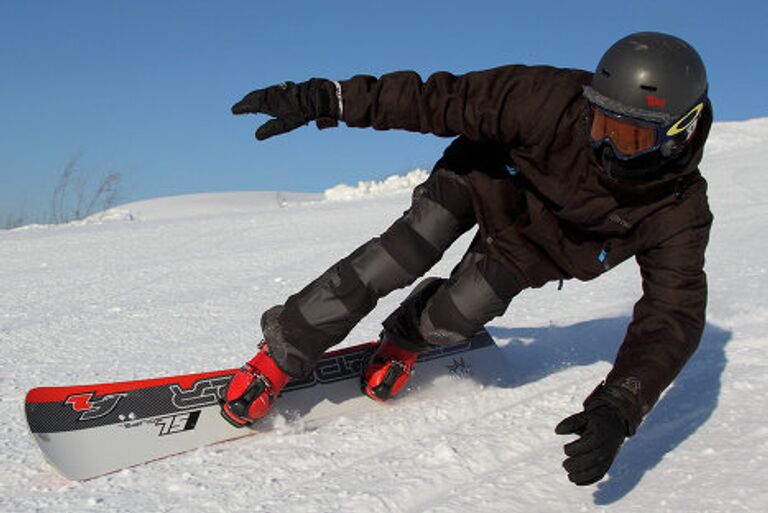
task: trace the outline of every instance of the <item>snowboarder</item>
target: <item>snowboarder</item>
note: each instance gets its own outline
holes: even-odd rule
[[[381,402],[398,395],[412,374],[418,353],[428,347],[452,344],[467,339],[491,319],[504,313],[512,298],[525,289],[564,279],[592,280],[634,255],[641,271],[643,291],[612,370],[584,401],[583,410],[557,424],[557,434],[576,434],[580,438],[564,446],[569,479],[580,486],[594,483],[604,477],[626,437],[631,435],[696,349],[704,327],[707,292],[704,259],[712,219],[706,194],[707,185],[698,168],[712,120],[705,67],[697,52],[686,42],[670,35],[649,32],[629,35],[608,48],[594,72],[541,66],[508,66],[456,76],[446,72],[434,73],[424,83],[415,72],[396,72],[379,77],[359,76],[339,82],[316,78],[298,84],[289,82],[253,91],[232,107],[233,114],[266,114],[274,117],[255,131],[260,141],[315,121],[319,128],[335,127],[341,120],[348,126],[407,130],[454,138],[426,182],[414,189],[411,208],[380,236],[370,240],[280,305],[265,311],[261,321],[264,340],[257,355],[236,374],[227,387],[221,413],[235,425],[246,425],[264,416],[288,380],[308,374],[324,351],[341,341],[383,295],[414,282],[437,262],[450,244],[476,224],[479,231],[449,279],[425,278],[384,322],[379,345],[362,372],[363,393]]]

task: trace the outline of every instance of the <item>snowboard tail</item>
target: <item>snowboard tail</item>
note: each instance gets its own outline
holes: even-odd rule
[[[34,388],[27,393],[25,406],[27,421],[32,434],[48,462],[65,477],[77,480],[88,479],[208,445],[255,434],[268,429],[270,422],[261,421],[248,428],[236,428],[221,418],[219,399],[236,368],[216,371],[153,379],[75,386]],[[271,415],[275,413],[317,422],[365,407],[377,407],[376,403],[360,393],[360,374],[363,363],[377,343],[371,342],[324,354],[309,377],[290,381],[284,389]],[[491,382],[494,378],[491,368],[497,360],[498,351],[491,337],[483,330],[465,343],[425,352],[419,356],[416,373],[409,384],[409,389],[423,387],[445,377],[471,377]]]

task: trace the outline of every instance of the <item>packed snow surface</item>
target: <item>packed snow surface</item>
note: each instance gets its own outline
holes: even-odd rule
[[[598,485],[581,488],[570,484],[561,466],[561,445],[568,439],[552,433],[557,421],[580,409],[580,402],[608,372],[641,289],[637,267],[631,260],[593,283],[567,282],[561,292],[555,284],[524,293],[488,328],[501,347],[507,369],[506,386],[479,388],[450,397],[425,390],[413,391],[375,411],[343,416],[313,428],[275,418],[275,431],[177,456],[82,483],[66,481],[46,464],[25,427],[23,397],[30,387],[134,379],[234,367],[253,355],[260,336],[258,321],[262,310],[281,302],[358,245],[383,231],[409,205],[408,191],[424,174],[331,189],[324,194],[234,193],[160,199],[129,204],[75,225],[30,227],[0,232],[0,408],[4,424],[0,430],[0,511],[123,512],[546,512],[768,512],[764,474],[768,458],[768,428],[764,419],[768,385],[768,176],[764,163],[768,141],[768,119],[715,124],[703,166],[716,219],[707,258],[710,288],[709,319],[699,350],[633,438],[625,444],[609,475]],[[385,298],[342,344],[350,345],[376,338],[381,320],[405,297],[406,289]],[[468,244],[464,237],[429,274],[447,275]]]

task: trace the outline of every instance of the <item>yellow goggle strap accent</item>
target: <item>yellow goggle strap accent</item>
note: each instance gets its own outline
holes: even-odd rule
[[[695,106],[677,122],[668,129],[665,135],[672,137],[688,129],[700,116],[704,108],[704,102],[701,102]]]

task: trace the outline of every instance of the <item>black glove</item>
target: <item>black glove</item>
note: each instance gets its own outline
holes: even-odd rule
[[[627,434],[627,425],[616,409],[607,405],[601,405],[569,417],[560,422],[554,430],[559,435],[575,434],[579,435],[579,439],[564,446],[564,451],[568,458],[562,463],[568,474],[569,480],[580,486],[593,484],[601,479],[609,469],[615,457]]]
[[[232,113],[237,115],[249,113],[254,114],[263,113],[275,117],[258,128],[256,135],[257,140],[264,140],[275,135],[285,133],[308,123],[316,119],[318,128],[326,128],[337,125],[339,107],[335,84],[329,80],[314,78],[298,84],[291,82],[287,82],[266,88],[253,91],[232,107]]]

